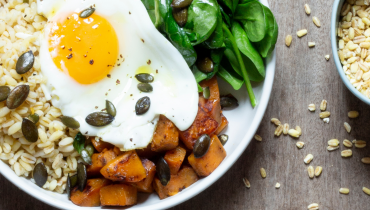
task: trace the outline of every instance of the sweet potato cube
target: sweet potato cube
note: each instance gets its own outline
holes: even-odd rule
[[[100,206],[100,194],[99,194],[102,187],[109,185],[111,181],[104,178],[98,178],[96,179],[88,179],[87,182],[85,189],[82,192],[78,190],[78,187],[73,188],[71,192],[71,201],[75,204],[79,206],[92,207],[96,206]]]
[[[190,164],[199,176],[207,176],[211,174],[220,164],[226,156],[226,152],[223,146],[216,135],[211,136],[211,143],[208,151],[203,157],[199,158],[195,158],[193,152],[188,158],[189,164]]]
[[[158,194],[160,199],[164,199],[168,197],[172,196],[180,192],[194,183],[198,180],[198,177],[194,170],[190,167],[186,166],[179,171],[177,175],[171,175],[171,178],[169,182],[166,186],[163,186],[160,181],[157,177],[154,179],[154,184],[153,182],[154,189]]]
[[[105,149],[110,149],[114,148],[114,145],[103,141],[102,140],[96,141],[98,140],[94,140],[96,139],[92,137],[91,139],[90,137],[91,141],[91,142],[95,148],[98,152],[102,152]]]
[[[103,187],[100,191],[100,197],[101,205],[104,206],[124,206],[133,205],[137,203],[137,190],[135,187],[125,184],[115,184]]]
[[[228,125],[228,121],[225,116],[221,114],[222,115],[221,118],[221,122],[219,126],[215,132],[215,135],[217,135],[221,133],[226,127]]]
[[[153,192],[153,188],[152,184],[154,177],[156,173],[156,168],[155,164],[151,161],[147,159],[141,159],[142,163],[146,171],[146,178],[138,182],[133,183],[129,183],[133,186],[136,187],[139,192],[151,193]]]
[[[100,153],[96,153],[92,155],[92,165],[88,165],[87,168],[87,174],[89,177],[92,176],[96,176],[100,175],[100,170],[110,161],[116,158],[117,154],[115,153],[113,149],[107,150],[109,149],[105,149]]]
[[[201,87],[209,87],[210,92],[210,96],[208,99],[204,99],[203,95],[200,97],[199,102],[201,104],[201,108],[210,116],[219,123],[221,123],[221,115],[220,96],[219,89],[217,80],[216,76],[215,76],[208,80],[203,80],[200,84]]]
[[[194,122],[193,123],[188,129],[184,131],[180,131],[180,138],[185,145],[188,149],[193,149],[194,144],[201,135],[206,134],[210,135],[215,132],[218,127],[218,124],[216,120],[215,120],[207,114],[204,110],[199,107],[198,108],[198,112]]]
[[[154,132],[151,146],[151,150],[156,152],[160,152],[169,150],[173,149],[177,147],[179,142],[179,134],[178,130],[174,124],[168,119],[163,115],[160,115],[156,130]]]
[[[146,177],[146,173],[145,169],[142,164],[140,159],[137,154],[135,150],[131,150],[133,151],[128,151],[117,157],[106,164],[100,171],[101,173],[104,177],[113,181],[114,181],[137,182],[142,180]]]
[[[149,144],[146,148],[140,149],[136,149],[136,151],[139,157],[151,158],[159,154],[159,153],[156,152],[151,150],[151,144]]]
[[[164,158],[169,166],[171,173],[171,174],[176,175],[178,172],[183,162],[186,155],[186,150],[183,148],[179,146],[175,148],[175,149],[167,151],[164,157]]]

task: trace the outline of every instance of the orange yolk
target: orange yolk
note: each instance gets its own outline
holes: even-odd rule
[[[104,18],[95,13],[94,12],[89,18],[80,18],[78,13],[74,13],[62,20],[53,23],[49,37],[49,51],[55,64],[59,69],[67,74],[80,84],[90,84],[95,83],[106,77],[116,63],[119,55],[118,38],[111,24]]]

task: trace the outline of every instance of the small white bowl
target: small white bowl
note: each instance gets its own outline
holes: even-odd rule
[[[276,55],[275,51],[265,60],[266,66],[266,79],[262,82],[253,84],[253,90],[258,101],[258,105],[254,109],[251,107],[245,87],[238,91],[233,90],[231,86],[222,80],[218,80],[219,82],[221,94],[232,93],[239,101],[239,107],[233,110],[223,112],[229,121],[229,124],[225,132],[230,136],[225,148],[227,152],[227,156],[216,170],[210,175],[200,180],[176,195],[162,200],[159,199],[156,193],[148,194],[139,194],[138,199],[138,204],[130,207],[131,210],[146,210],[167,209],[179,204],[195,196],[207,188],[219,179],[231,167],[244,151],[255,134],[263,117],[268,104],[273,84],[275,69]],[[0,173],[15,185],[33,197],[52,206],[62,209],[78,210],[87,208],[76,206],[68,199],[66,194],[60,194],[42,189],[25,178],[21,178],[15,175],[8,165],[0,160]],[[268,6],[267,0],[261,0],[261,3]],[[89,208],[87,209],[103,209],[100,207]],[[213,202],[217,202],[215,199]]]
[[[358,98],[367,104],[370,105],[370,99],[361,93],[354,87],[346,76],[339,58],[338,51],[338,41],[337,30],[340,16],[340,12],[345,1],[346,0],[335,0],[333,4],[332,14],[331,19],[331,29],[330,33],[333,56],[333,57],[339,74],[346,87]]]

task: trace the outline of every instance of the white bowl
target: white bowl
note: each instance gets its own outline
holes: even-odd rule
[[[275,50],[272,55],[266,59],[266,77],[264,81],[260,83],[253,83],[253,90],[258,101],[258,105],[253,109],[250,104],[246,89],[243,87],[238,91],[233,90],[232,87],[220,79],[219,82],[221,94],[232,93],[239,101],[239,107],[233,110],[223,112],[229,121],[229,125],[224,132],[230,136],[225,148],[227,152],[227,156],[216,170],[209,176],[200,180],[176,195],[162,200],[159,199],[156,193],[148,194],[139,194],[138,199],[138,204],[128,208],[134,210],[146,210],[167,209],[183,202],[195,196],[207,188],[216,181],[231,167],[244,151],[253,137],[263,117],[268,104],[274,79],[276,55]],[[31,182],[25,178],[21,178],[15,175],[8,165],[0,160],[0,173],[15,185],[33,197],[50,205],[62,209],[87,209],[75,205],[68,199],[66,194],[60,194],[44,190]],[[260,0],[264,5],[268,5],[267,0]],[[91,209],[101,209],[101,207],[88,208]]]

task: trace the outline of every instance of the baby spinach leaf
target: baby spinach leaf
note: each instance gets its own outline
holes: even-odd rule
[[[214,68],[213,72],[207,74],[207,80],[210,79],[218,72],[220,65],[224,52],[225,48],[218,48],[220,49],[211,50],[210,56],[212,61],[213,61],[214,67]]]
[[[249,39],[253,42],[258,42],[262,40],[265,36],[266,32],[266,15],[262,4],[256,1],[252,1],[244,4],[239,4],[237,7],[234,15],[234,19],[240,20],[242,23]]]
[[[217,75],[223,79],[231,85],[235,90],[239,90],[242,86],[245,80],[238,78],[238,76],[234,75],[230,72],[226,70],[226,69],[222,67],[224,66],[220,66],[219,71],[218,69]]]
[[[255,1],[258,1],[256,0],[240,0],[239,4],[243,4]]]
[[[250,42],[246,33],[240,25],[239,23],[235,22],[232,25],[232,33],[235,38],[235,41],[239,49],[246,57],[247,58],[243,58],[243,62],[245,63],[245,66],[248,66],[248,76],[249,74],[251,80],[256,81],[262,81],[265,76],[265,70],[263,61],[261,57]]]
[[[235,72],[240,76],[242,76],[242,73],[240,71],[239,61],[238,60],[232,49],[233,48],[227,48],[224,52],[224,54],[226,57],[228,61],[231,68],[234,69]],[[223,64],[224,66],[226,65],[224,64]]]
[[[81,153],[81,151],[84,147],[85,142],[86,138],[85,136],[80,133],[82,132],[78,132],[75,137],[73,142],[73,146],[75,150],[79,153]]]
[[[229,15],[225,12],[221,6],[219,6],[222,16],[223,20],[227,25],[227,26],[231,26],[231,19]]]
[[[159,0],[142,0],[142,2],[147,10],[148,14],[149,14],[150,18],[155,26],[156,27],[158,28],[163,22],[163,19],[161,19],[159,9]]]
[[[214,49],[222,47],[223,43],[223,39],[224,39],[223,35],[222,24],[223,24],[221,11],[219,11],[217,15],[217,24],[215,29],[211,36],[204,42],[201,44],[204,44],[207,48],[212,49]]]
[[[263,7],[267,18],[266,27],[266,32],[267,32],[264,38],[257,44],[259,53],[265,58],[274,50],[278,37],[278,26],[273,14],[270,9],[264,6]]]
[[[216,0],[194,0],[191,4],[188,9],[188,20],[184,28],[189,29],[193,31],[198,34],[199,38],[197,41],[192,43],[194,45],[200,44],[209,38],[215,29],[217,25],[217,16],[219,9],[218,4]]]

